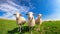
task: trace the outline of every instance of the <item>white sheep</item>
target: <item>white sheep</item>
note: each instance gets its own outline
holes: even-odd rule
[[[35,21],[35,22],[38,26],[37,31],[40,31],[40,26],[42,23],[42,14],[38,14],[38,16],[36,20]]]
[[[22,17],[22,15],[17,12],[15,13],[17,14],[13,14],[16,16],[16,22],[18,25],[20,33],[21,33],[21,29],[23,24],[27,22],[26,21],[24,17]]]
[[[29,31],[31,31],[31,33],[32,34],[32,31],[30,30],[32,30],[35,25],[35,20],[33,14],[33,12],[30,12],[26,15],[28,15],[28,21]]]

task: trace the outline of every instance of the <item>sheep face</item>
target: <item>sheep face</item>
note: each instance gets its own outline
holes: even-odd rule
[[[29,21],[31,19],[33,19],[33,14],[34,13],[30,12],[27,14],[28,16]]]
[[[15,17],[18,18],[23,15],[20,15],[22,14],[17,13],[13,15],[17,16]]]
[[[41,19],[42,14],[38,14],[38,18],[39,16]]]

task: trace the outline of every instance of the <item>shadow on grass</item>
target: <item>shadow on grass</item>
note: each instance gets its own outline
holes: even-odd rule
[[[17,28],[15,28],[12,30],[8,31],[8,34],[12,34],[19,33],[20,34],[18,30],[18,26]],[[24,26],[23,25],[21,34],[25,34],[24,33],[29,31],[29,30],[28,26]]]

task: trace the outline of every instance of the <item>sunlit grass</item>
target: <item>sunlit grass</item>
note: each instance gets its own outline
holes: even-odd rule
[[[39,32],[34,30],[32,30],[33,34],[60,34],[60,21],[49,21],[47,22],[46,20],[45,23],[44,21],[40,27],[40,31]],[[16,21],[12,20],[6,20],[0,19],[0,34],[19,34],[18,28],[18,24],[17,26]],[[23,27],[24,29],[22,31],[23,34],[30,34],[30,32],[28,32],[28,28],[27,24],[24,24]],[[34,27],[37,28],[37,25]]]

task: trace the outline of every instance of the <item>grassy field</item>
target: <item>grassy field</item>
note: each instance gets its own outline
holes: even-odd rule
[[[47,21],[49,22],[46,21],[44,22],[43,23],[40,28],[41,28],[39,32],[38,32],[34,30],[32,30],[33,34],[60,34],[60,21]],[[18,26],[14,20],[8,20],[0,19],[0,34],[19,34],[18,27]],[[22,30],[22,34],[30,34],[28,31],[28,29],[27,24],[24,24],[22,28],[24,28]],[[36,26],[37,26],[37,25],[36,24]],[[36,27],[35,26],[35,28],[36,28]]]

